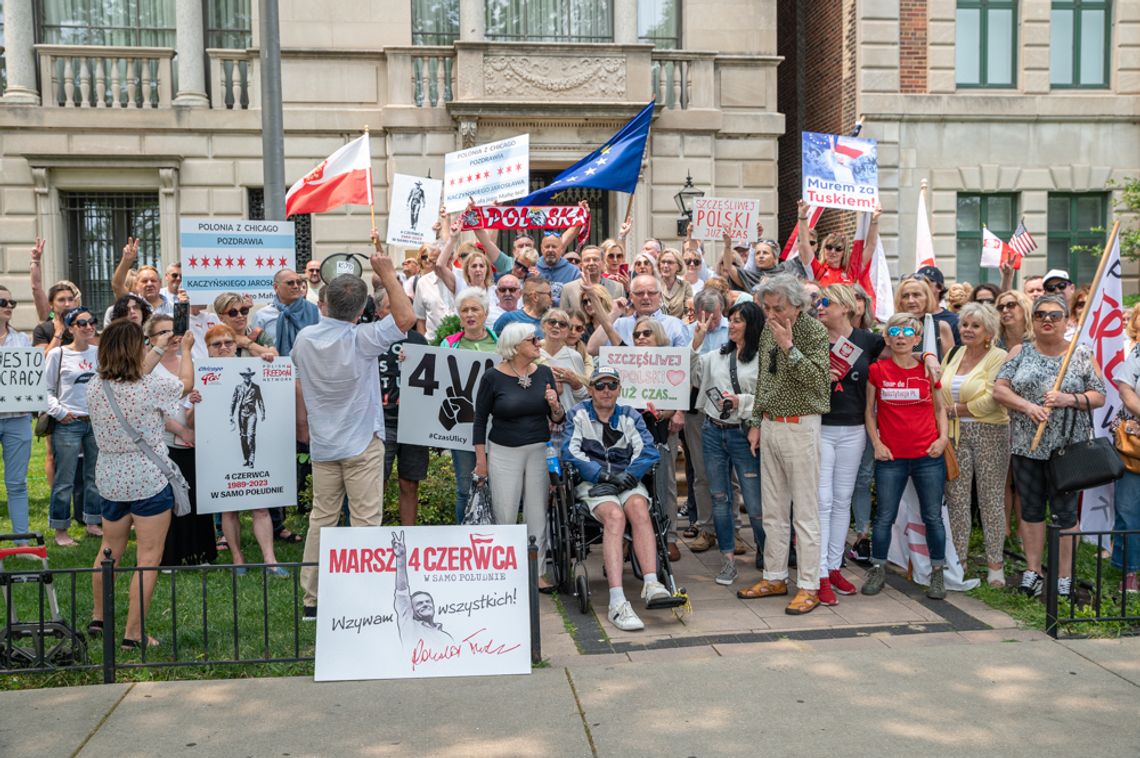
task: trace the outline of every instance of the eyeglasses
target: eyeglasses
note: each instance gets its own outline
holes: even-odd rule
[[[463,253],[459,254],[458,259],[461,261],[465,260],[469,255],[468,251]]]
[[[697,266],[701,264],[701,259],[685,259],[684,263],[688,266]]]
[[[298,278],[299,279],[282,280],[281,284],[287,286],[297,287],[301,287],[305,282],[305,280]]]
[[[991,298],[980,298],[975,301],[980,304],[989,305],[994,306],[995,300]]]
[[[647,329],[645,330],[640,330],[632,332],[635,339],[642,338],[648,339],[653,337],[653,331]]]
[[[555,327],[561,329],[567,328],[569,325],[566,321],[558,319],[551,319],[543,322],[552,327]]]
[[[892,326],[887,329],[888,336],[895,337],[901,336],[912,337],[916,335],[916,331],[914,327],[908,326],[903,327],[899,326]]]
[[[825,308],[829,306],[831,302],[829,298],[825,296],[820,298],[816,301],[816,306],[819,308]]]
[[[999,312],[1003,312],[1010,311],[1017,307],[1018,307],[1018,303],[1014,301],[1010,301],[996,306],[996,310]]]
[[[1035,320],[1039,321],[1060,322],[1065,316],[1063,312],[1058,310],[1041,311],[1039,310],[1034,312],[1033,316]]]
[[[17,301],[9,299],[0,298],[0,308],[10,307],[13,308],[17,306]]]
[[[1060,292],[1071,286],[1071,282],[1063,280],[1059,280],[1043,285],[1046,292],[1053,293]]]
[[[576,257],[564,256],[564,260],[574,265],[577,265],[581,263],[581,259]]]
[[[222,348],[227,348],[236,346],[236,341],[232,340],[222,340],[208,343],[208,347],[217,349]]]
[[[631,294],[635,297],[651,297],[659,295],[659,291],[655,290],[651,291],[632,292]]]
[[[171,280],[182,280],[182,273],[178,273],[172,272],[167,275]]]
[[[583,333],[585,330],[585,326],[578,324],[570,325],[570,331],[577,333]]]
[[[173,329],[166,329],[164,330],[160,330],[155,332],[150,335],[150,339],[151,339],[167,334],[173,334]],[[95,323],[93,322],[87,322],[90,323]]]
[[[236,318],[239,314],[242,316],[247,316],[251,309],[248,307],[243,307],[239,308],[232,308],[224,313],[231,318]]]
[[[84,319],[82,320],[76,320],[72,322],[74,326],[83,327],[93,327],[97,325],[97,321],[92,319]]]
[[[620,383],[617,381],[598,381],[592,385],[595,389],[603,391],[615,391],[620,388]]]
[[[842,251],[844,247],[835,245],[825,245],[825,250],[830,251]]]
[[[515,293],[519,292],[520,288],[518,287],[508,287],[500,286],[496,288],[499,293]]]
[[[536,336],[530,338],[529,341],[531,343],[536,347],[541,345],[542,340]]]
[[[616,259],[621,259],[624,255],[620,253],[607,253],[606,258],[611,260]]]
[[[1083,309],[1086,306],[1087,302],[1085,301],[1078,301],[1078,302],[1074,304],[1074,309],[1077,310]]]

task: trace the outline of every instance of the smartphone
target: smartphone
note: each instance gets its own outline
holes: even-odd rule
[[[188,331],[189,325],[189,303],[175,302],[173,308],[173,334],[176,336],[182,336]]]
[[[719,388],[714,387],[706,390],[706,396],[715,406],[718,412],[724,412],[724,396],[722,392]]]

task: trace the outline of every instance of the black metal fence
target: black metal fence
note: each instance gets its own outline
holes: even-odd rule
[[[1046,633],[1056,639],[1063,627],[1081,624],[1114,622],[1132,626],[1140,632],[1140,595],[1128,591],[1124,585],[1125,574],[1107,566],[1103,548],[1111,547],[1114,537],[1122,537],[1121,565],[1127,567],[1129,563],[1128,537],[1140,537],[1140,530],[1064,531],[1058,526],[1050,524],[1047,528],[1048,555],[1045,569],[1047,576],[1045,589]],[[1071,540],[1073,549],[1068,573],[1072,580],[1070,596],[1063,612],[1057,579],[1060,575],[1062,540]],[[1079,569],[1077,548],[1082,537],[1094,537],[1098,547],[1092,572],[1086,568],[1083,574]]]

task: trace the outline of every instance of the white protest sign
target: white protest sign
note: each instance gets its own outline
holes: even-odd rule
[[[695,198],[693,205],[693,239],[706,240],[722,240],[725,229],[729,229],[733,242],[747,245],[754,241],[756,234],[756,224],[760,208],[759,200],[708,198]]]
[[[405,344],[402,350],[406,358],[400,370],[399,421],[396,440],[400,443],[470,451],[474,449],[472,441],[475,396],[483,373],[492,369],[498,361],[498,355],[474,351]]]
[[[386,243],[393,246],[416,247],[436,239],[432,226],[436,219],[442,190],[443,181],[395,173],[392,181]]]
[[[40,347],[0,347],[0,412],[21,412],[42,411],[47,408],[47,387],[44,380],[44,369],[45,353]]]
[[[651,401],[656,409],[687,410],[689,406],[690,390],[690,347],[662,347],[649,349],[633,347],[618,347],[606,346],[601,348],[597,365],[615,367],[622,378],[621,403],[643,410]]]
[[[195,429],[196,499],[198,513],[213,513],[286,506],[297,503],[294,366],[288,357],[277,357],[271,363],[258,358],[209,358],[195,365],[196,386],[203,400],[195,406]]]
[[[181,260],[183,276],[182,284],[190,297],[191,305],[210,305],[218,294],[228,292],[250,295],[256,302],[269,303],[273,298],[273,277],[278,270],[295,268],[295,232],[293,222],[207,219],[180,219]]]
[[[451,153],[445,154],[444,183],[444,205],[448,212],[460,211],[467,206],[470,198],[474,198],[477,205],[481,205],[523,197],[529,193],[529,133],[519,136]]]
[[[531,672],[528,577],[525,525],[500,525],[475,527],[453,526],[323,528],[319,561],[320,602],[318,608],[315,660],[316,681],[360,679],[522,674]]]
[[[873,140],[854,137],[802,132],[802,199],[810,205],[858,211],[873,211],[878,202],[877,143]]]

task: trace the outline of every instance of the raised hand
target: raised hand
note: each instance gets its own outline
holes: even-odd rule
[[[128,237],[127,243],[122,250],[122,258],[132,264],[137,260],[138,252],[139,238]]]
[[[37,237],[33,246],[30,252],[31,263],[40,263],[44,252],[45,240]]]
[[[628,217],[621,225],[619,229],[619,238],[623,240],[627,238],[632,228],[632,220]]]
[[[405,534],[402,529],[398,535],[394,531],[392,535],[391,548],[394,555],[399,561],[406,557]]]
[[[559,400],[556,392],[550,383],[547,383],[544,395],[545,399],[552,411],[557,412],[559,409]]]

